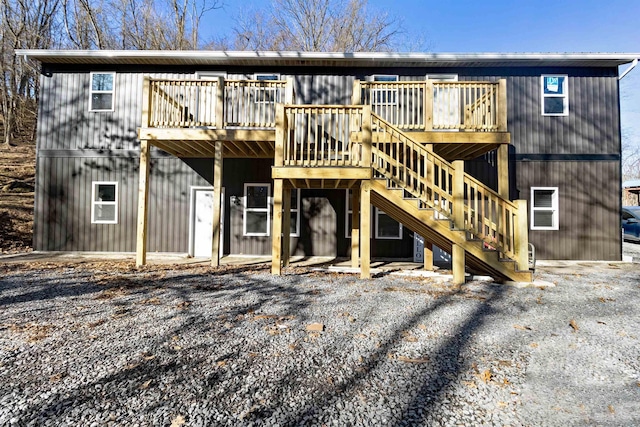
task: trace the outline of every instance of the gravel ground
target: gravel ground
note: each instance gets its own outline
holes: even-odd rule
[[[288,269],[283,277],[270,276],[266,267],[213,269],[202,267],[154,267],[139,271],[124,263],[44,264],[0,266],[0,425],[110,426],[355,425],[501,426],[640,425],[640,362],[638,349],[640,285],[637,264],[575,264],[571,267],[539,268],[536,276],[548,286],[520,288],[476,280],[459,287],[430,278],[413,278],[388,275],[365,281],[348,274],[318,273],[308,269]]]

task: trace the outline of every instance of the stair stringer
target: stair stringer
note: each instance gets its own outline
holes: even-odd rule
[[[422,236],[428,241],[450,253],[454,244],[464,248],[466,256],[466,264],[473,269],[483,272],[501,281],[508,280],[519,282],[532,282],[532,272],[517,270],[516,262],[512,260],[500,260],[498,252],[484,249],[481,241],[473,240],[467,240],[465,231],[452,229],[449,220],[434,219],[433,209],[419,209],[416,200],[402,198],[402,189],[389,189],[386,185],[386,179],[371,179],[371,203],[391,217]]]

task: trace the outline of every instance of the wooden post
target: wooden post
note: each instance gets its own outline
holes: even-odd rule
[[[351,218],[352,222],[351,233],[351,264],[353,268],[357,268],[359,266],[360,240],[360,186],[358,186],[352,190],[352,196],[351,200],[352,210]]]
[[[290,249],[290,240],[291,218],[291,197],[292,191],[297,191],[296,189],[292,189],[288,187],[283,190],[283,245],[282,243],[283,251],[282,249],[283,257],[283,267],[289,267]]]
[[[453,279],[453,283],[457,285],[464,284],[465,282],[465,252],[463,248],[456,244],[452,244],[452,261]]]
[[[285,104],[279,103],[276,106],[276,116],[275,143],[274,167],[280,167],[284,165],[284,151],[286,132],[287,122],[284,105]]]
[[[274,190],[273,203],[274,209],[273,213],[272,236],[272,274],[277,275],[281,274],[282,235],[283,217],[282,211],[283,191],[283,179],[274,179]]]
[[[500,79],[498,83],[498,95],[497,99],[498,103],[497,113],[498,117],[497,118],[498,130],[505,132],[507,131],[507,98],[506,79]]]
[[[452,194],[453,196],[453,215],[454,229],[459,230],[464,230],[464,213],[465,209],[464,204],[464,161],[460,160],[452,161],[453,167],[454,165]]]
[[[425,130],[429,131],[433,130],[433,118],[434,88],[432,80],[427,79],[425,83],[424,103],[425,125]]]
[[[371,277],[370,270],[370,245],[371,225],[370,221],[371,215],[370,197],[371,185],[370,181],[362,181],[360,189],[360,224],[361,228],[360,237],[360,246],[361,252],[360,256],[361,260],[360,264],[361,272],[360,279],[368,279]]]
[[[293,104],[294,102],[294,82],[293,78],[289,77],[286,80],[285,94],[284,101],[285,104]]]
[[[146,264],[147,239],[148,217],[149,174],[150,166],[150,152],[148,140],[141,140],[140,151],[139,188],[138,186],[138,209],[136,249],[136,266],[142,266]]]
[[[362,121],[362,161],[361,166],[366,168],[371,167],[372,159],[372,153],[371,149],[372,139],[372,123],[371,108],[368,104],[363,106]]]
[[[362,103],[361,96],[362,92],[362,88],[361,81],[359,80],[355,80],[353,84],[352,100],[352,104],[355,105],[359,105]]]
[[[424,267],[423,267],[425,271],[432,271],[434,267],[433,260],[433,245],[432,243],[428,243],[427,241],[423,239],[424,240],[423,253],[424,263]]]
[[[217,268],[220,264],[220,237],[221,239],[220,226],[222,201],[221,200],[223,180],[223,141],[216,141],[215,144],[214,173],[213,182],[213,206],[212,235],[212,243],[211,266]]]
[[[224,94],[225,88],[224,77],[220,76],[217,79],[216,103],[215,110],[215,123],[216,129],[222,129],[224,126]]]
[[[528,223],[527,219],[528,215],[528,211],[527,200],[515,200],[514,203],[517,207],[517,218],[515,222],[514,245],[515,246],[516,258],[519,270],[524,271],[529,270],[528,255]]]
[[[510,193],[509,190],[509,157],[508,153],[509,149],[509,144],[501,144],[497,149],[497,162],[498,184],[498,192],[501,197],[506,200],[509,200]]]
[[[141,127],[149,127],[151,115],[151,107],[152,103],[150,85],[150,78],[146,75],[143,80],[143,95],[142,110]]]

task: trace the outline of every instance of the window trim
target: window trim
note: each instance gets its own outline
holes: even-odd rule
[[[254,73],[253,78],[253,80],[268,81],[277,81],[281,80],[281,76],[280,73],[271,73],[266,72],[262,73]],[[269,77],[274,75],[275,79],[267,79],[261,80],[260,77]]]
[[[295,207],[291,204],[290,211],[291,213],[296,212],[296,229],[294,233],[290,233],[290,237],[299,237],[300,235],[300,219],[301,193],[301,189],[292,189],[292,195],[295,190],[297,193],[297,199],[296,197],[297,202],[297,206]]]
[[[559,187],[531,187],[530,196],[530,230],[559,230]],[[552,205],[550,208],[546,207],[542,208],[536,208],[534,204],[535,191],[553,191],[552,200]],[[535,218],[534,213],[537,211],[551,211],[553,224],[552,226],[535,226]]]
[[[567,74],[542,74],[540,80],[541,106],[541,116],[557,117],[568,116],[569,114],[569,87],[568,83],[569,79]],[[544,91],[544,79],[547,77],[560,77],[564,78],[563,89],[563,95],[545,94]],[[545,113],[545,98],[561,98],[564,100],[563,105],[563,113]]]
[[[119,195],[118,190],[119,185],[117,181],[92,181],[91,204],[91,224],[118,224],[118,202],[119,204],[118,195]],[[96,201],[96,190],[99,185],[115,185],[115,201]],[[114,220],[99,220],[95,218],[96,208],[99,205],[111,205],[115,206],[114,213]]]
[[[383,211],[376,207],[375,210],[375,239],[380,240],[403,240],[403,227],[402,223],[396,221]],[[379,229],[380,222],[379,218],[382,214],[390,218],[394,221],[398,223],[398,232],[399,232],[398,236],[390,236],[392,237],[384,236],[380,236]]]
[[[115,112],[115,97],[116,85],[116,72],[90,72],[89,91],[89,112]],[[94,75],[100,75],[103,74],[109,74],[113,76],[113,85],[112,90],[93,90],[93,79]],[[93,97],[93,94],[109,94],[109,92],[112,96],[111,101],[111,109],[94,109],[92,101]]]
[[[244,183],[243,212],[243,236],[253,237],[258,236],[270,236],[271,226],[270,228],[271,218],[271,207],[272,203],[271,194],[271,183]],[[267,199],[266,208],[247,208],[247,189],[250,187],[267,187]],[[267,220],[266,233],[247,233],[247,212],[265,212]]]

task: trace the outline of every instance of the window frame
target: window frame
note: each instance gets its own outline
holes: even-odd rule
[[[530,196],[530,230],[559,230],[559,187],[531,187]],[[553,191],[551,207],[535,207],[535,195],[536,191]],[[535,225],[535,217],[534,213],[540,211],[551,211],[552,215],[552,226],[539,226]]]
[[[291,189],[292,196],[294,192],[297,192],[296,202],[297,201],[295,208],[291,203],[290,210],[290,214],[296,213],[296,229],[294,233],[290,233],[290,237],[300,237],[300,219],[301,193],[301,189]]]
[[[116,72],[109,71],[105,72],[90,72],[89,91],[89,112],[114,112],[115,108],[116,76]],[[93,90],[93,79],[95,75],[105,75],[109,74],[113,76],[113,85],[111,90]],[[111,94],[111,109],[99,109],[93,108],[93,94]]]
[[[91,204],[91,224],[118,224],[118,212],[119,194],[118,190],[119,184],[117,181],[92,181]],[[96,190],[99,185],[114,185],[115,189],[115,201],[100,201],[96,200]],[[95,218],[96,211],[96,207],[105,205],[110,205],[115,206],[114,211],[114,220],[100,220]]]
[[[403,240],[403,227],[402,223],[398,222],[392,218],[382,210],[376,207],[375,210],[375,239],[380,240]],[[381,215],[386,216],[394,221],[398,223],[398,236],[380,236],[379,229],[380,221],[379,219]]]
[[[243,236],[252,237],[259,236],[261,237],[270,236],[271,226],[270,228],[271,218],[271,207],[272,203],[271,192],[271,183],[244,183],[243,204]],[[250,187],[267,187],[267,199],[265,208],[247,208],[247,201],[248,195],[246,190]],[[247,212],[262,212],[266,213],[266,233],[261,233],[247,232]]]
[[[569,79],[567,74],[542,74],[540,80],[541,106],[541,116],[557,117],[568,116],[569,114],[569,87],[568,83]],[[554,77],[563,78],[562,93],[561,95],[551,94],[545,94],[544,87],[545,89],[545,78],[549,77]],[[545,113],[545,98],[563,98],[563,113]]]

